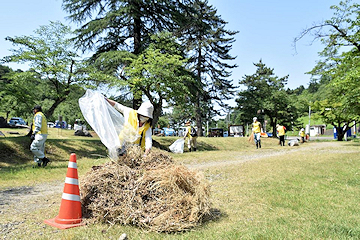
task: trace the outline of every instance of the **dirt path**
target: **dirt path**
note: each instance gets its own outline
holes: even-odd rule
[[[222,161],[210,162],[195,164],[188,165],[186,166],[192,169],[199,169],[197,170],[204,169],[214,167],[220,167],[244,163],[244,162],[253,161],[259,160],[265,158],[277,156],[286,155],[297,152],[314,151],[312,150],[329,152],[333,151],[339,153],[339,144],[336,142],[313,142],[315,143],[301,145],[301,147],[297,147],[297,146],[289,148],[290,147],[284,147],[281,149],[260,149],[256,152],[252,152],[251,154],[243,155],[239,155],[236,160]],[[345,153],[351,153],[355,151],[348,151]]]

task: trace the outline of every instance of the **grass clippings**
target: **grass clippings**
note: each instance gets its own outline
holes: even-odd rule
[[[184,166],[174,164],[172,158],[160,151],[154,151],[144,158],[140,149],[136,147],[127,150],[127,155],[120,157],[117,162],[112,161],[100,166],[93,167],[91,171],[86,174],[82,180],[83,185],[81,186],[82,198],[82,207],[85,217],[89,218],[95,222],[103,222],[113,224],[129,224],[137,226],[148,231],[163,232],[177,232],[187,230],[200,224],[203,216],[209,213],[210,207],[210,188],[208,183],[200,172],[190,170]]]

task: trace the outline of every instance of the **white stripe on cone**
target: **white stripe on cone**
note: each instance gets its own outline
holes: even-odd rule
[[[69,168],[73,168],[77,169],[77,163],[73,162],[69,162],[68,167]]]
[[[63,193],[62,195],[62,199],[74,201],[79,201],[80,203],[80,196],[78,195]]]
[[[65,183],[75,185],[79,185],[78,179],[66,177],[65,182]]]

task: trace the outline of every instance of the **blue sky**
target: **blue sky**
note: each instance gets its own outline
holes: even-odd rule
[[[338,5],[339,0],[304,0],[300,1],[282,0],[277,1],[259,0],[255,1],[237,0],[209,0],[210,4],[216,8],[223,19],[228,22],[227,29],[237,31],[236,40],[230,53],[238,58],[234,61],[239,67],[233,70],[232,78],[236,85],[244,76],[253,74],[256,70],[253,63],[257,63],[260,59],[269,67],[274,69],[275,74],[279,77],[289,75],[287,87],[293,89],[301,85],[307,87],[311,77],[305,73],[313,68],[319,59],[318,54],[324,47],[318,42],[311,44],[313,38],[310,36],[306,37],[297,44],[297,52],[292,46],[294,38],[298,36],[303,29],[321,21],[331,18],[333,13],[330,9],[330,5]],[[0,58],[10,54],[9,50],[13,45],[3,39],[7,36],[13,36],[31,35],[35,29],[42,25],[48,25],[50,21],[60,20],[64,23],[69,23],[65,18],[67,14],[61,9],[62,1],[58,0],[15,0],[11,1],[2,1],[0,6]],[[21,68],[25,70],[28,66],[12,64],[13,69]]]

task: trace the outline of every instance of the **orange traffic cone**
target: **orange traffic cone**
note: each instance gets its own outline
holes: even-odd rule
[[[80,226],[85,224],[80,222],[83,220],[81,219],[82,215],[79,189],[78,180],[77,166],[76,159],[76,154],[72,153],[69,160],[68,169],[66,177],[59,214],[58,216],[52,219],[44,220],[45,223],[50,225],[61,229],[65,229]]]

